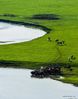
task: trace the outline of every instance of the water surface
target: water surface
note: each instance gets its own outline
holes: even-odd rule
[[[23,25],[9,24],[11,23],[0,22],[0,43],[1,45],[6,44],[18,43],[23,42],[30,41],[37,38],[41,37],[46,34],[46,32],[42,30],[35,28],[30,28]]]
[[[20,69],[4,68],[0,68],[0,99],[78,99],[78,87],[74,87],[73,85],[67,84],[54,80],[48,78],[44,79],[31,78],[31,73],[30,75],[31,70],[24,69]]]

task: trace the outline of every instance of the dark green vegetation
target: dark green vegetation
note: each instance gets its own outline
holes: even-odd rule
[[[57,15],[53,14],[39,14],[37,15],[33,15],[32,19],[36,19],[45,20],[59,20],[59,17]]]
[[[19,43],[21,44],[4,45],[0,45],[0,58],[1,62],[3,62],[3,65],[1,63],[1,67],[2,65],[6,66],[6,63],[9,64],[11,63],[12,66],[16,64],[16,66],[21,67],[30,68],[37,68],[41,66],[42,65],[44,66],[50,64],[57,63],[62,64],[62,66],[69,63],[71,64],[73,69],[72,71],[68,70],[65,67],[63,70],[64,73],[66,78],[64,79],[63,80],[63,81],[71,83],[78,84],[78,77],[77,79],[78,71],[78,31],[78,0],[27,0],[0,0],[0,19],[12,20],[22,22],[34,23],[35,24],[44,26],[51,29],[52,31],[46,35],[41,38],[39,38],[29,42]],[[37,19],[33,18],[33,16],[38,15],[43,15],[47,14],[59,16],[57,17],[60,19],[56,20],[52,20],[52,16],[50,20],[48,20],[46,16],[45,20],[44,20],[36,18]],[[65,41],[65,43],[62,47],[62,45],[57,45],[56,41],[54,41],[58,39],[61,43],[61,41]],[[69,58],[72,54],[73,55],[77,58],[74,60],[71,61],[73,62],[69,62],[68,56]],[[51,41],[48,41],[48,37],[50,37]],[[2,61],[6,61],[4,62]],[[20,66],[19,65],[20,63]]]

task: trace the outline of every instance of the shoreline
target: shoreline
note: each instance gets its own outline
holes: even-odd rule
[[[30,70],[38,69],[42,66],[49,66],[50,64],[54,65],[54,63],[42,63],[34,62],[30,62],[22,61],[24,62],[18,61],[6,61],[2,60],[1,62],[0,60],[0,68],[9,68],[22,69],[32,69]],[[73,81],[66,81],[63,79],[59,79],[56,77],[52,77],[52,79],[66,83],[73,84],[73,85],[78,87],[78,83],[76,83]],[[63,77],[65,78],[69,76],[70,76],[71,79],[72,75],[68,74],[64,74]],[[60,66],[63,66],[67,64],[59,63]],[[73,66],[75,70],[76,68],[76,66],[75,68],[73,63],[72,67]],[[78,75],[73,75],[76,76]],[[77,65],[77,64],[76,63],[76,65]]]
[[[30,27],[36,27],[36,28],[44,30],[46,32],[48,33],[46,34],[50,33],[51,29],[48,28],[44,26],[32,23],[28,23],[20,21],[14,21],[10,20],[0,19],[0,22],[4,22],[12,24],[21,25],[22,25]]]

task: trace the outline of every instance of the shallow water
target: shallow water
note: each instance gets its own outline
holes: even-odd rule
[[[0,68],[0,99],[78,99],[78,87],[74,87],[73,85],[67,84],[57,81],[53,80],[48,78],[49,79],[41,79],[33,78],[29,77],[31,76],[30,72],[32,71],[30,70],[24,69],[20,69],[4,68]]]
[[[37,38],[41,37],[46,34],[46,32],[42,30],[34,28],[29,28],[22,25],[16,25],[2,22],[0,22],[0,43],[1,45],[6,44],[19,43],[21,42],[30,41]]]

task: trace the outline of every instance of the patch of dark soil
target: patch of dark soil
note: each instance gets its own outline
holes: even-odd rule
[[[32,19],[36,19],[45,20],[59,20],[60,19],[59,15],[53,14],[36,14],[38,15],[34,15],[33,14]]]

